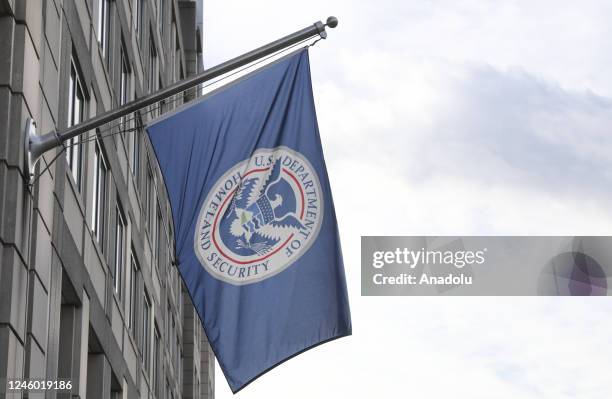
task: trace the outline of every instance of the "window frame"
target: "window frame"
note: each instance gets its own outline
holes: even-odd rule
[[[157,89],[156,84],[157,84],[158,70],[158,52],[156,47],[152,29],[151,29],[149,40],[149,65],[148,76],[147,76],[149,92],[152,93]]]
[[[151,378],[151,383],[153,387],[153,391],[158,398],[159,396],[159,381],[160,371],[161,349],[161,334],[156,324],[154,322],[153,341],[153,353],[152,357]]]
[[[116,209],[115,232],[115,241],[114,264],[113,282],[114,292],[118,297],[121,302],[123,299],[123,276],[125,269],[127,224],[125,215],[118,199],[115,211]]]
[[[162,213],[160,205],[158,201],[156,201],[156,212],[155,217],[156,221],[155,226],[155,252],[156,266],[159,272],[159,265],[161,261],[161,249],[163,242],[163,220]]]
[[[143,339],[142,344],[142,355],[143,365],[148,374],[150,372],[151,350],[151,333],[152,311],[152,302],[150,296],[148,292],[145,287],[144,291],[143,316],[142,321],[143,325],[142,336]]]
[[[155,211],[154,209],[156,188],[155,185],[155,177],[152,166],[151,167],[151,163],[147,158],[147,165],[145,189],[146,190],[145,197],[146,202],[145,206],[146,216],[145,214],[146,224],[148,227],[151,235],[153,232],[152,230],[154,221],[153,215]]]
[[[143,34],[144,12],[144,4],[145,0],[135,0],[136,4],[135,9],[135,29],[139,45],[142,45]]]
[[[120,69],[119,88],[118,103],[120,107],[126,104],[131,100],[132,88],[132,69],[125,43],[122,38],[120,50]],[[126,116],[120,117],[120,130],[125,131],[131,126],[130,119]]]
[[[108,58],[109,52],[110,32],[111,26],[111,0],[98,0],[98,5],[97,32],[97,41],[102,51],[102,55],[104,58]]]
[[[178,49],[177,42],[178,44],[178,36],[177,25],[173,15],[173,19],[171,25],[171,46],[172,56],[175,57],[172,61],[171,78],[171,82],[176,82],[177,76],[176,72],[177,68],[176,57],[176,53]]]
[[[130,160],[131,162],[130,169],[136,181],[138,187],[140,180],[140,169],[141,135],[141,130],[143,125],[142,118],[139,112],[135,112],[134,120],[137,128],[131,133],[131,149]]]
[[[103,252],[104,252],[104,242],[106,214],[108,171],[108,164],[103,153],[100,142],[96,139],[94,146],[94,162],[93,185],[92,208],[92,213],[91,228]]]
[[[68,109],[67,128],[80,124],[83,120],[83,115],[86,108],[86,99],[81,77],[75,61],[71,56],[69,77],[68,100]],[[81,191],[82,169],[82,153],[80,145],[80,136],[75,136],[65,141],[67,165],[74,182],[78,190]]]
[[[138,337],[137,336],[137,325],[139,309],[139,303],[138,299],[139,283],[140,266],[132,250],[130,269],[131,276],[130,287],[130,310],[129,327],[132,332],[134,338]]]
[[[158,12],[158,21],[161,27],[161,33],[163,37],[164,35],[164,24],[166,12],[165,7],[166,1],[164,0],[158,0],[159,5]]]
[[[132,70],[126,47],[122,39],[120,59],[120,78],[119,97],[118,101],[120,106],[125,104],[129,102],[130,98],[131,78]]]

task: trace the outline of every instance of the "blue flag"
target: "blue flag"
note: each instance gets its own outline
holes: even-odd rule
[[[209,341],[231,389],[235,393],[256,378],[287,359],[319,344],[351,334],[351,322],[344,271],[334,207],[320,141],[313,98],[307,50],[300,50],[205,97],[198,102],[152,124],[147,129],[164,178],[173,214],[178,268],[199,315]]]

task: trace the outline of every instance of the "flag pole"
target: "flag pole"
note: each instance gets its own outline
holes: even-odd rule
[[[324,39],[328,36],[325,27],[335,28],[338,23],[337,17],[329,16],[324,24],[319,20],[312,25],[225,62],[153,93],[130,102],[118,108],[110,110],[60,132],[53,131],[40,136],[36,134],[35,122],[29,118],[24,131],[26,173],[30,179],[36,163],[42,154],[58,146],[62,146],[65,141],[150,105],[197,85],[215,78],[262,58],[282,50],[307,39],[318,36]]]

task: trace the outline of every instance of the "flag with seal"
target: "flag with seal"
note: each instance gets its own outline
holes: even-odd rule
[[[201,99],[161,118],[146,128],[164,179],[172,210],[174,228],[176,263],[202,323],[208,339],[231,389],[235,393],[260,375],[293,356],[322,343],[351,334],[351,323],[344,270],[335,212],[316,119],[307,49],[302,49],[205,96]]]

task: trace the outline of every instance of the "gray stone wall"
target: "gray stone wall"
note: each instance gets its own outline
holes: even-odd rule
[[[83,93],[83,120],[121,104],[121,54],[125,53],[129,66],[129,100],[139,97],[197,71],[201,62],[201,38],[193,2],[201,10],[203,1],[142,0],[142,21],[138,16],[137,0],[110,0],[108,47],[103,51],[98,30],[99,0],[0,0],[0,378],[64,378],[72,380],[72,392],[64,394],[49,392],[39,397],[121,398],[214,397],[214,358],[173,262],[173,233],[169,204],[150,144],[142,130],[122,131],[116,122],[81,137],[81,181],[75,181],[61,148],[47,152],[35,168],[36,184],[29,186],[25,169],[22,133],[28,116],[34,119],[41,133],[65,129],[69,123],[71,64],[76,69]],[[97,145],[107,164],[103,239],[93,232],[95,153]],[[125,261],[119,275],[115,277],[116,207],[120,203],[125,221]],[[167,100],[163,111],[168,111],[191,96]],[[144,124],[163,110],[159,109],[141,115]],[[149,202],[159,209],[159,223],[150,214]],[[136,128],[136,119],[129,116],[125,128]],[[132,273],[132,257],[139,271]],[[153,180],[148,184],[148,164]],[[132,297],[131,286],[137,294]]]

